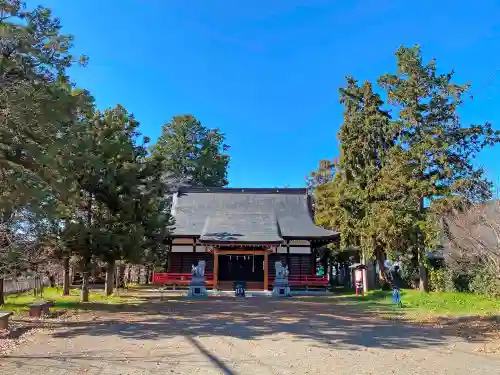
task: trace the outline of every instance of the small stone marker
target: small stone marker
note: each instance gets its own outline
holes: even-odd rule
[[[39,301],[33,303],[29,305],[29,316],[31,317],[40,318],[43,313],[48,314],[50,311],[50,307],[54,307],[54,303],[51,301]]]
[[[0,329],[7,330],[8,328],[8,320],[9,318],[12,314],[12,312],[8,311],[0,311]]]

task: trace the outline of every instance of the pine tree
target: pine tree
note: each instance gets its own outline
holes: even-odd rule
[[[0,168],[15,169],[31,174],[46,184],[55,187],[59,187],[60,193],[64,193],[64,188],[60,187],[61,179],[57,166],[66,137],[72,134],[71,126],[74,114],[73,108],[79,103],[80,97],[72,91],[65,71],[76,61],[70,53],[73,37],[61,34],[61,26],[59,20],[53,17],[49,9],[40,7],[27,11],[20,0],[3,0],[0,5]],[[82,57],[80,61],[85,64],[86,59]]]
[[[81,257],[83,270],[82,301],[88,301],[88,291],[87,287],[89,268],[94,260],[99,259],[107,263],[107,274],[106,293],[111,294],[113,287],[115,261],[134,261],[141,258],[144,251],[156,251],[160,249],[168,232],[170,224],[170,215],[167,205],[168,190],[161,180],[162,173],[161,164],[147,158],[147,138],[139,145],[140,133],[137,131],[139,124],[123,107],[118,106],[103,113],[97,111],[82,121],[79,136],[74,138],[74,143],[68,149],[66,171],[77,183],[76,187],[79,192],[78,207],[65,229],[64,237],[68,247]]]
[[[2,191],[2,199],[0,203],[0,209],[2,213],[5,235],[21,216],[25,222],[34,220],[37,225],[55,219],[65,207],[58,202],[62,200],[68,202],[71,182],[61,172],[59,163],[63,158],[63,151],[68,138],[73,134],[72,127],[74,120],[77,115],[76,108],[89,98],[84,91],[73,91],[65,71],[76,62],[70,52],[72,45],[72,37],[61,33],[60,21],[54,17],[49,9],[41,7],[28,10],[20,0],[5,0],[0,2],[0,168]],[[20,241],[25,248],[21,253],[23,259],[10,262],[11,268],[18,263],[26,261],[25,256],[30,249],[31,259],[36,255],[31,250],[36,249],[25,241]],[[45,232],[28,233],[33,242],[41,243],[46,240]],[[12,248],[16,241],[10,241],[10,245],[2,249]],[[81,57],[80,62],[84,64],[87,60]]]

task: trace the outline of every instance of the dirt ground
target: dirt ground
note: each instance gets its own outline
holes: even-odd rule
[[[455,375],[486,374],[491,375],[500,374],[500,356],[481,353],[481,340],[471,336],[463,338],[447,327],[426,326],[384,319],[358,307],[333,303],[324,299],[293,298],[287,301],[261,297],[242,299],[213,297],[201,300],[192,300],[180,297],[166,297],[162,302],[156,297],[140,305],[126,305],[119,307],[95,303],[93,311],[76,314],[66,320],[50,323],[50,327],[30,334],[15,349],[0,357],[0,374],[22,375],[75,374],[200,374],[251,375],[286,374],[451,374]]]

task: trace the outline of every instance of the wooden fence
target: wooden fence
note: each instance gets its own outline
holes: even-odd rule
[[[35,288],[35,278],[31,277],[21,277],[16,279],[4,279],[3,290],[5,294],[18,293],[31,290]],[[43,277],[42,280],[44,286],[49,286],[49,281],[48,277]]]

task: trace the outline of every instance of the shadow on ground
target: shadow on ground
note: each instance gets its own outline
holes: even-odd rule
[[[186,336],[186,340],[204,356],[201,358],[192,353],[186,352],[179,352],[174,361],[165,363],[165,356],[163,352],[151,353],[144,355],[139,355],[131,353],[117,353],[115,350],[102,348],[82,351],[80,354],[76,354],[67,352],[53,353],[48,353],[45,355],[8,355],[3,357],[11,364],[26,371],[31,374],[46,374],[46,371],[55,372],[60,371],[65,374],[68,373],[82,373],[82,364],[84,364],[85,373],[94,369],[101,370],[103,365],[125,369],[129,372],[134,371],[142,374],[145,370],[158,369],[165,365],[169,367],[173,365],[187,364],[202,367],[206,365],[204,358],[219,369],[219,374],[230,375],[238,375],[238,373],[222,360],[209,350],[196,337]],[[173,372],[172,369],[166,371]]]
[[[145,297],[141,303],[112,305],[96,303],[82,307],[93,309],[98,319],[73,322],[60,322],[67,328],[54,333],[54,337],[69,338],[84,335],[100,337],[109,335],[138,340],[157,340],[178,335],[199,336],[230,336],[245,340],[254,340],[264,336],[274,336],[279,339],[279,335],[286,334],[291,335],[293,340],[309,340],[311,345],[332,345],[339,349],[352,349],[377,347],[391,349],[405,349],[443,345],[460,335],[452,328],[454,320],[444,321],[440,327],[418,324],[397,319],[383,319],[379,315],[384,305],[354,306],[343,303],[335,303],[331,299],[318,297],[310,298],[296,298],[288,300],[277,300],[257,297],[248,299],[218,298],[213,297],[201,300],[188,299],[181,297],[166,297],[162,302],[157,298]],[[474,336],[468,336],[469,340],[481,341],[481,331]],[[377,316],[371,309],[377,306]]]
[[[454,327],[461,324],[469,324],[475,317],[456,319],[443,319],[440,326],[416,324],[398,319],[383,319],[379,314],[392,307],[376,301],[355,304],[350,298],[300,297],[284,300],[259,297],[240,299],[225,297],[213,297],[202,299],[189,299],[178,296],[165,296],[162,300],[155,294],[143,294],[139,302],[119,304],[94,303],[86,304],[73,303],[69,308],[89,310],[78,314],[78,319],[65,321],[49,320],[44,322],[54,330],[47,333],[49,340],[82,338],[91,344],[81,347],[78,351],[61,349],[50,352],[13,354],[2,357],[17,368],[25,368],[29,373],[44,374],[48,367],[68,373],[77,373],[83,366],[99,368],[104,365],[113,367],[139,370],[172,368],[186,364],[202,367],[210,363],[222,373],[228,375],[238,374],[225,359],[204,343],[204,338],[251,340],[257,345],[275,345],[279,347],[281,342],[300,343],[304,348],[312,347],[345,351],[375,348],[394,350],[400,350],[416,348],[438,350],[461,336]],[[98,346],[99,340],[111,339],[105,342],[121,345],[117,339],[124,339],[123,351]],[[187,348],[173,349],[168,345],[179,337],[184,339],[195,352]],[[479,331],[476,335],[466,334],[466,340],[479,342],[483,339]],[[144,347],[156,347],[143,356]],[[165,357],[166,350],[174,350],[175,355]],[[252,366],[252,360],[249,356],[247,365]],[[200,352],[205,361],[195,354]],[[292,357],[291,362],[301,360]],[[268,366],[261,362],[259,366]]]

